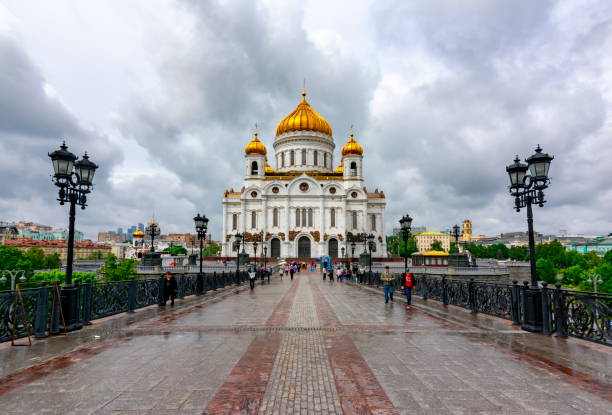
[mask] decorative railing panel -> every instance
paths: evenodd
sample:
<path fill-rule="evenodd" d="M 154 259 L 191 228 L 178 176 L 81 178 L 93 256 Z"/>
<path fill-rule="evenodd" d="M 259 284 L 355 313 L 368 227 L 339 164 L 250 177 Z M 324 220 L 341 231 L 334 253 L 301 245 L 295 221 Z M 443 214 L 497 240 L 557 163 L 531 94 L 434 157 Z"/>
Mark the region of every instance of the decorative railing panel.
<path fill-rule="evenodd" d="M 447 296 L 446 296 L 448 304 L 458 306 L 464 308 L 470 308 L 469 281 L 459 280 L 447 280 L 446 283 Z"/>
<path fill-rule="evenodd" d="M 612 345 L 612 295 L 599 294 L 584 292 L 561 290 L 563 322 L 563 330 L 567 335 L 601 343 L 608 345 Z"/>
<path fill-rule="evenodd" d="M 513 313 L 512 288 L 508 285 L 477 283 L 472 282 L 474 291 L 473 298 L 475 303 L 474 306 L 474 311 L 483 313 L 510 320 L 512 320 Z"/>
<path fill-rule="evenodd" d="M 137 286 L 135 300 L 135 308 L 140 308 L 159 303 L 160 283 L 159 279 L 143 279 L 136 282 Z"/>
<path fill-rule="evenodd" d="M 92 319 L 100 318 L 119 313 L 128 311 L 128 298 L 130 281 L 123 281 L 119 282 L 100 283 L 92 285 L 92 297 L 91 301 L 92 313 Z"/>
<path fill-rule="evenodd" d="M 27 290 L 21 290 L 21 294 L 23 301 L 23 309 L 26 315 L 24 315 L 21 309 L 21 304 L 16 299 L 15 291 L 8 291 L 0 294 L 0 343 L 11 339 L 14 332 L 15 338 L 23 337 L 28 334 L 26 323 L 26 316 L 29 321 L 29 328 L 33 327 L 34 323 L 38 294 L 38 289 L 29 289 Z"/>

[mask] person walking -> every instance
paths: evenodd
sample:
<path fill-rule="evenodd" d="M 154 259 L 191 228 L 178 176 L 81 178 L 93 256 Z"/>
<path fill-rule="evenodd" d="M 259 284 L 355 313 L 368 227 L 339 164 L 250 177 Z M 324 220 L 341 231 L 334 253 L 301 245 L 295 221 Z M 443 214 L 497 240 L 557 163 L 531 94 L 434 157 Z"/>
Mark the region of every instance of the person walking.
<path fill-rule="evenodd" d="M 393 293 L 394 289 L 393 285 L 394 277 L 390 272 L 389 266 L 385 266 L 384 271 L 380 278 L 383 283 L 384 287 L 384 291 L 385 303 L 389 303 L 389 298 L 393 303 Z"/>
<path fill-rule="evenodd" d="M 164 299 L 162 305 L 165 306 L 169 298 L 171 301 L 171 306 L 173 306 L 176 295 L 178 290 L 178 286 L 176 278 L 168 271 L 164 275 L 163 285 L 163 289 Z"/>
<path fill-rule="evenodd" d="M 249 279 L 250 289 L 253 290 L 255 286 L 256 272 L 256 271 L 255 267 L 251 265 L 251 266 L 248 271 Z"/>
<path fill-rule="evenodd" d="M 289 264 L 286 264 L 284 268 L 284 275 L 287 276 L 289 272 L 290 266 Z"/>
<path fill-rule="evenodd" d="M 327 270 L 324 268 L 323 267 L 322 272 L 323 279 L 325 282 L 327 274 Z"/>
<path fill-rule="evenodd" d="M 294 265 L 291 266 L 289 271 L 291 280 L 293 280 L 294 274 L 296 271 L 297 267 Z"/>
<path fill-rule="evenodd" d="M 412 275 L 409 271 L 409 269 L 407 269 L 405 273 L 404 280 L 404 291 L 406 296 L 407 304 L 407 309 L 411 304 L 411 292 L 412 288 L 414 285 L 414 279 Z"/>

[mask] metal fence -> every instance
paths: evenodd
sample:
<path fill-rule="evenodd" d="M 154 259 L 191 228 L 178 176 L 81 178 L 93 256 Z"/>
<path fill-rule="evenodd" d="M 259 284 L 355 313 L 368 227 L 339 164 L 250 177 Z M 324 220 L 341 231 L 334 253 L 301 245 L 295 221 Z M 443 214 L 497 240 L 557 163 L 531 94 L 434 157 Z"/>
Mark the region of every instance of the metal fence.
<path fill-rule="evenodd" d="M 39 338 L 45 337 L 50 333 L 58 333 L 63 330 L 60 310 L 61 302 L 58 295 L 59 291 L 50 285 L 44 284 L 37 288 L 21 290 L 21 301 L 15 291 L 0 292 L 0 343 L 29 335 Z M 164 300 L 163 285 L 163 277 L 144 279 L 133 279 L 124 281 L 110 282 L 75 281 L 79 296 L 78 307 L 80 324 L 87 325 L 93 320 L 124 312 L 132 312 L 136 309 L 160 303 Z M 177 299 L 233 285 L 240 284 L 247 281 L 247 273 L 243 271 L 230 271 L 228 272 L 205 272 L 200 280 L 198 274 L 188 273 L 174 274 L 178 285 Z"/>
<path fill-rule="evenodd" d="M 612 346 L 612 294 L 575 291 L 564 289 L 558 284 L 553 288 L 549 288 L 547 284 L 542 285 L 542 310 L 543 332 L 547 334 L 555 334 L 561 337 L 571 336 Z M 413 294 L 420 296 L 425 300 L 435 300 L 447 305 L 452 305 L 464 308 L 476 313 L 482 313 L 510 320 L 517 324 L 523 324 L 525 304 L 525 290 L 529 288 L 527 283 L 520 285 L 515 281 L 511 284 L 500 284 L 461 279 L 462 280 L 414 273 L 414 281 Z M 360 276 L 358 282 L 365 285 L 381 286 L 380 273 L 367 273 Z M 397 275 L 394 282 L 395 289 L 402 288 L 403 274 Z"/>

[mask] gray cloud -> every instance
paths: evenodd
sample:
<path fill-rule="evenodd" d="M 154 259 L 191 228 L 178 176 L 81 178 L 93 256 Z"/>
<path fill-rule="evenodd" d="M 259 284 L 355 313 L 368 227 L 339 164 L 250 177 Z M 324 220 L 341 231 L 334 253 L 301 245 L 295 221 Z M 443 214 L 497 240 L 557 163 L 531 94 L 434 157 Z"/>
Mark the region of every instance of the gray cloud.
<path fill-rule="evenodd" d="M 140 64 L 158 78 L 120 91 L 122 106 L 113 109 L 113 126 L 83 127 L 86 122 L 45 91 L 45 76 L 14 40 L 0 38 L 0 59 L 12 63 L 0 69 L 0 173 L 2 177 L 0 216 L 15 219 L 23 217 L 61 224 L 59 208 L 45 209 L 55 203 L 47 178 L 50 167 L 45 153 L 57 146 L 59 137 L 69 137 L 71 148 L 90 151 L 101 167 L 87 218 L 80 223 L 91 233 L 144 220 L 155 212 L 165 231 L 190 231 L 192 214 L 199 211 L 209 216 L 216 237 L 220 230 L 222 190 L 242 185 L 242 154 L 256 121 L 271 156 L 275 125 L 298 104 L 302 78 L 307 78 L 310 103 L 331 123 L 338 148 L 344 144 L 349 124 L 356 124 L 358 140 L 365 146 L 365 168 L 368 189 L 383 188 L 388 197 L 387 224 L 388 231 L 402 214 L 410 212 L 417 222 L 437 231 L 468 217 L 473 220 L 476 234 L 525 229 L 524 213 L 513 213 L 505 169 L 516 153 L 525 158 L 539 144 L 555 157 L 546 208 L 536 210 L 536 229 L 552 233 L 564 228 L 572 232 L 602 233 L 612 231 L 609 207 L 612 201 L 610 123 L 612 64 L 606 53 L 612 48 L 612 6 L 605 2 L 517 1 L 513 2 L 375 1 L 369 10 L 354 2 L 363 30 L 333 25 L 307 23 L 303 13 L 325 15 L 315 4 L 277 5 L 241 1 L 168 3 L 189 18 L 176 24 L 181 30 L 171 31 L 161 24 L 143 33 L 143 48 L 149 60 Z M 148 170 L 130 166 L 145 158 Z M 136 144 L 142 153 L 123 155 Z M 144 18 L 135 27 L 154 26 Z M 122 40 L 109 36 L 109 45 Z M 92 100 L 98 87 L 92 82 Z"/>

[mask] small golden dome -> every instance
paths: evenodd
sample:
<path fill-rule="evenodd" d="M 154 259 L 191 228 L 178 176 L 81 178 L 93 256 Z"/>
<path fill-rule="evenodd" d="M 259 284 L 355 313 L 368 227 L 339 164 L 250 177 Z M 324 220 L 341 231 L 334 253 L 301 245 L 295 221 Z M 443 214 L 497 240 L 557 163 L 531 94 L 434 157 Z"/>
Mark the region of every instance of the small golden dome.
<path fill-rule="evenodd" d="M 335 172 L 338 173 L 343 173 L 343 165 L 341 162 L 336 169 Z"/>
<path fill-rule="evenodd" d="M 274 171 L 267 161 L 266 160 L 265 167 L 265 173 L 272 173 Z"/>
<path fill-rule="evenodd" d="M 345 156 L 362 156 L 364 151 L 362 146 L 354 140 L 354 134 L 352 133 L 350 134 L 350 138 L 348 141 L 342 149 L 342 155 Z"/>
<path fill-rule="evenodd" d="M 144 232 L 142 230 L 138 229 L 132 233 L 132 236 L 135 237 L 144 237 Z"/>
<path fill-rule="evenodd" d="M 278 136 L 288 132 L 308 130 L 317 132 L 332 136 L 332 129 L 328 122 L 313 109 L 306 100 L 306 95 L 305 91 L 302 95 L 302 100 L 293 112 L 292 112 L 279 123 L 276 130 L 276 136 Z"/>
<path fill-rule="evenodd" d="M 261 155 L 265 155 L 267 154 L 267 150 L 265 146 L 258 138 L 258 134 L 256 132 L 251 142 L 245 147 L 245 151 L 246 155 L 253 155 L 257 154 Z"/>

